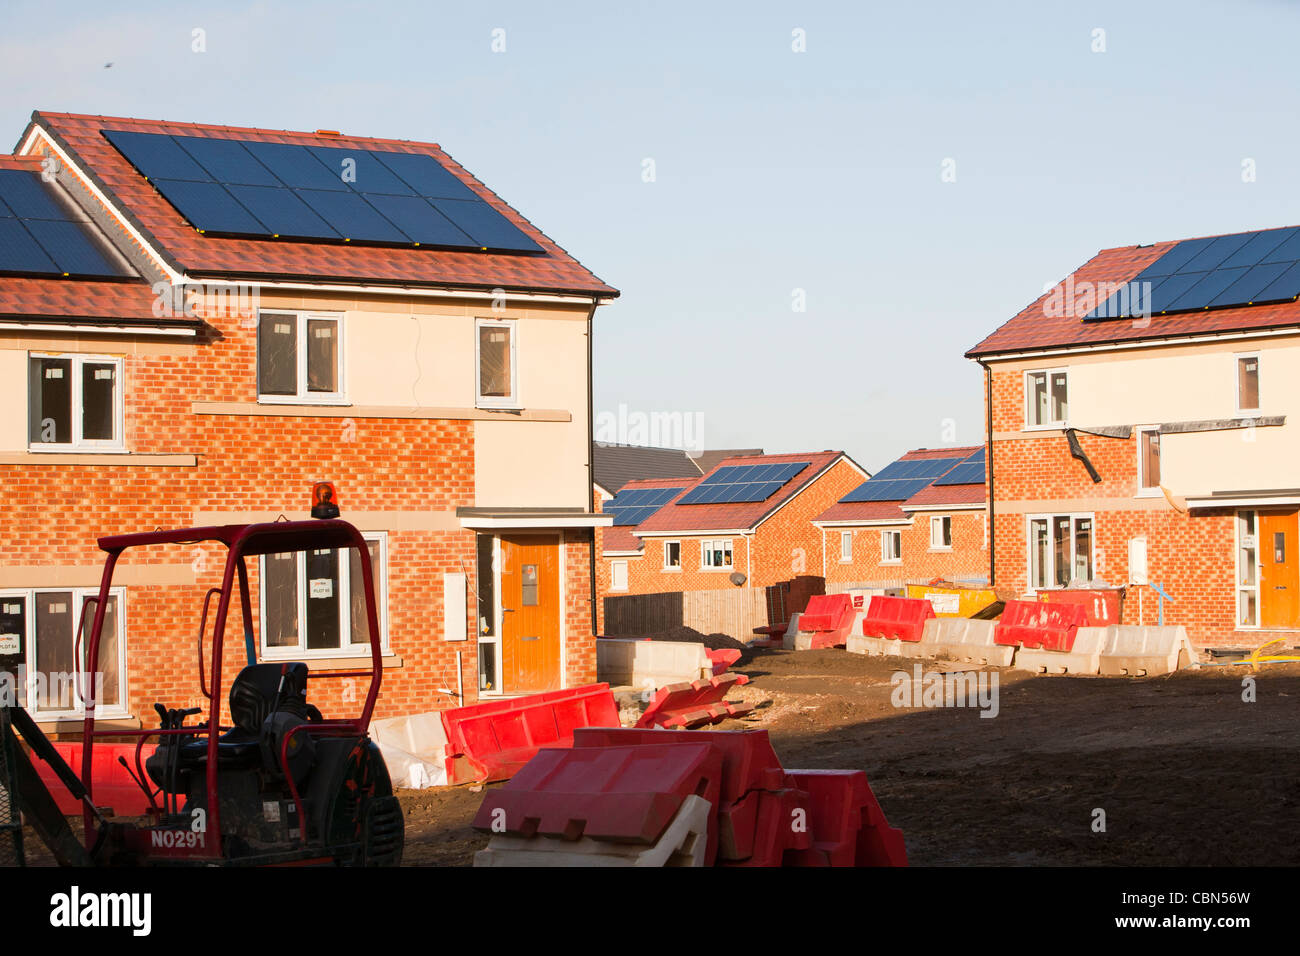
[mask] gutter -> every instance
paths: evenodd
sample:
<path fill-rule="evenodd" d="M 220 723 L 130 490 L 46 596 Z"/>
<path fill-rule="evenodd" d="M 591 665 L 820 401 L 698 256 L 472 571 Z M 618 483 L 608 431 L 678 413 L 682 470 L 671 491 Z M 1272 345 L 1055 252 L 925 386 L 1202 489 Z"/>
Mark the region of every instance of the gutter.
<path fill-rule="evenodd" d="M 986 473 L 989 567 L 989 588 L 996 586 L 995 535 L 995 497 L 994 493 L 992 379 L 991 369 L 985 360 L 977 358 L 977 363 L 984 369 L 986 384 Z"/>
<path fill-rule="evenodd" d="M 593 495 L 595 486 L 594 471 L 594 422 L 593 329 L 595 312 L 600 303 L 599 297 L 593 297 L 586 321 L 587 367 L 586 379 L 588 436 L 585 499 L 584 508 L 594 508 Z M 589 554 L 589 587 L 591 610 L 591 631 L 593 639 L 598 635 L 597 576 L 596 571 L 597 531 L 592 527 Z"/>

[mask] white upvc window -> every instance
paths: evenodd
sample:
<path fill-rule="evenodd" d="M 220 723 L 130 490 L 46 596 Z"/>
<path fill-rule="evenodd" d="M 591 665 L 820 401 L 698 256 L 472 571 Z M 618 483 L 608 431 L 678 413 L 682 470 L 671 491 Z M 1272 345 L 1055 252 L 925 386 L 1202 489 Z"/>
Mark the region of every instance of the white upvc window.
<path fill-rule="evenodd" d="M 1235 355 L 1237 408 L 1238 413 L 1247 414 L 1257 413 L 1260 409 L 1260 356 L 1257 352 Z"/>
<path fill-rule="evenodd" d="M 610 562 L 610 587 L 611 591 L 626 591 L 628 588 L 628 562 L 625 560 L 615 560 Z"/>
<path fill-rule="evenodd" d="M 729 570 L 733 568 L 732 539 L 701 540 L 701 567 L 706 569 Z"/>
<path fill-rule="evenodd" d="M 1140 427 L 1136 429 L 1137 445 L 1137 456 L 1138 490 L 1139 494 L 1151 495 L 1160 494 L 1161 474 L 1161 436 L 1158 427 Z"/>
<path fill-rule="evenodd" d="M 368 656 L 370 645 L 359 551 L 348 549 L 324 549 L 264 555 L 260 560 L 260 623 L 262 655 L 268 659 L 286 659 Z M 382 648 L 386 653 L 389 648 L 387 626 L 387 584 L 388 550 L 386 533 L 367 532 L 362 534 L 369 549 Z"/>
<path fill-rule="evenodd" d="M 30 352 L 28 364 L 28 390 L 29 448 L 33 451 L 124 451 L 124 399 L 122 358 L 111 356 Z"/>
<path fill-rule="evenodd" d="M 1090 514 L 1027 515 L 1027 571 L 1030 589 L 1066 588 L 1074 581 L 1088 581 L 1092 579 L 1095 565 L 1095 538 L 1094 515 Z"/>
<path fill-rule="evenodd" d="M 337 313 L 265 311 L 259 314 L 257 345 L 257 373 L 259 401 L 265 403 L 298 404 L 345 404 L 346 400 L 344 383 L 343 316 Z"/>
<path fill-rule="evenodd" d="M 1260 595 L 1260 585 L 1257 513 L 1252 510 L 1238 511 L 1236 518 L 1236 535 L 1237 539 L 1235 587 L 1236 607 L 1236 624 L 1238 628 L 1255 628 L 1259 627 Z"/>
<path fill-rule="evenodd" d="M 0 697 L 13 698 L 40 719 L 84 716 L 87 692 L 95 694 L 97 717 L 128 717 L 125 635 L 125 588 L 110 588 L 101 635 L 98 665 L 87 675 L 88 646 L 98 597 L 98 588 L 41 588 L 0 590 Z M 85 610 L 80 641 L 75 633 Z"/>
<path fill-rule="evenodd" d="M 881 564 L 894 564 L 901 563 L 901 531 L 895 530 L 881 530 Z"/>
<path fill-rule="evenodd" d="M 681 544 L 680 540 L 665 540 L 663 545 L 664 549 L 664 570 L 681 570 Z"/>
<path fill-rule="evenodd" d="M 845 530 L 840 532 L 840 563 L 852 563 L 853 532 L 851 530 Z"/>
<path fill-rule="evenodd" d="M 1068 417 L 1068 370 L 1063 368 L 1029 371 L 1025 373 L 1025 419 L 1027 428 L 1057 428 L 1065 426 Z"/>
<path fill-rule="evenodd" d="M 516 336 L 517 332 L 515 320 L 480 319 L 476 320 L 476 403 L 478 407 L 518 407 L 519 401 L 517 382 Z"/>
<path fill-rule="evenodd" d="M 952 550 L 952 516 L 930 516 L 930 550 Z"/>

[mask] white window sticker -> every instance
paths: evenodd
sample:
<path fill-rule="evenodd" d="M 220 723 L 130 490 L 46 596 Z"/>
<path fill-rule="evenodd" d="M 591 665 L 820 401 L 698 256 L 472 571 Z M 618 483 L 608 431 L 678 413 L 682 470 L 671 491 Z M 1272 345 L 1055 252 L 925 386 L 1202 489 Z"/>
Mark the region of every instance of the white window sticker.
<path fill-rule="evenodd" d="M 63 379 L 63 369 L 58 367 L 47 367 L 45 370 L 45 377 L 48 379 Z"/>
<path fill-rule="evenodd" d="M 97 380 L 111 380 L 113 376 L 113 373 L 111 369 L 96 369 L 93 377 Z"/>
<path fill-rule="evenodd" d="M 63 614 L 67 613 L 67 606 L 66 602 L 58 602 L 49 604 L 49 613 L 54 614 Z"/>
<path fill-rule="evenodd" d="M 3 606 L 3 613 L 7 615 L 13 615 L 20 614 L 22 609 L 21 603 L 5 603 Z"/>
<path fill-rule="evenodd" d="M 291 334 L 291 324 L 278 322 L 274 324 L 274 332 L 277 334 Z"/>
<path fill-rule="evenodd" d="M 0 655 L 15 655 L 21 652 L 21 639 L 19 634 L 13 633 L 8 633 L 4 634 L 0 634 Z"/>
<path fill-rule="evenodd" d="M 324 578 L 320 579 L 312 579 L 309 586 L 310 588 L 309 593 L 311 598 L 331 598 L 333 595 L 333 580 L 329 578 Z"/>
<path fill-rule="evenodd" d="M 317 338 L 323 338 L 325 339 L 332 338 L 333 330 L 328 327 L 317 327 L 314 331 L 314 336 Z"/>

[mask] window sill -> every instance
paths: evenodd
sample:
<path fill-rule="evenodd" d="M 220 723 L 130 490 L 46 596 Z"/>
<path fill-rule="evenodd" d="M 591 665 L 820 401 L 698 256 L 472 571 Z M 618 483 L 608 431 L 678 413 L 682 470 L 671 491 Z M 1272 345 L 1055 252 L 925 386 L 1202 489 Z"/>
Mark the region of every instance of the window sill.
<path fill-rule="evenodd" d="M 120 447 L 85 445 L 79 446 L 48 443 L 30 444 L 27 451 L 32 454 L 46 454 L 57 455 L 80 454 L 116 455 L 125 455 L 130 453 L 126 448 Z"/>
<path fill-rule="evenodd" d="M 258 395 L 258 405 L 301 405 L 335 407 L 347 407 L 351 404 L 345 397 L 336 395 L 315 397 L 307 396 L 278 396 Z"/>
<path fill-rule="evenodd" d="M 308 654 L 271 656 L 263 652 L 260 661 L 265 663 L 290 661 L 306 663 L 310 672 L 324 672 L 357 670 L 369 668 L 373 660 L 368 656 L 336 657 L 314 657 Z M 386 651 L 382 658 L 382 666 L 384 670 L 399 668 L 403 667 L 403 659 Z"/>
<path fill-rule="evenodd" d="M 953 551 L 952 546 L 942 547 L 933 547 L 933 546 L 928 549 L 928 553 L 949 553 Z"/>
<path fill-rule="evenodd" d="M 731 573 L 736 569 L 732 566 L 728 566 L 726 567 L 704 567 L 699 570 L 704 573 Z"/>
<path fill-rule="evenodd" d="M 1134 496 L 1136 498 L 1159 498 L 1163 497 L 1163 492 L 1158 488 L 1153 488 L 1149 489 L 1139 489 Z"/>
<path fill-rule="evenodd" d="M 43 718 L 35 716 L 35 720 L 39 729 L 48 735 L 81 734 L 84 730 L 84 717 L 70 716 L 63 716 Z M 143 726 L 139 718 L 127 715 L 115 717 L 97 717 L 95 727 L 97 731 L 138 730 Z M 79 774 L 81 768 L 77 766 L 72 769 Z"/>
<path fill-rule="evenodd" d="M 682 570 L 680 567 L 665 567 L 661 569 L 665 573 L 673 573 L 680 574 Z"/>
<path fill-rule="evenodd" d="M 40 452 L 0 452 L 0 465 L 101 465 L 175 467 L 195 467 L 197 463 L 197 454 L 155 454 L 123 452 L 78 451 Z"/>
<path fill-rule="evenodd" d="M 1064 431 L 1069 427 L 1067 422 L 1058 422 L 1038 424 L 1034 424 L 1026 423 L 1023 427 L 1022 431 L 1027 432 L 1033 432 Z"/>
<path fill-rule="evenodd" d="M 442 406 L 379 406 L 310 404 L 245 402 L 192 402 L 191 413 L 198 415 L 263 416 L 371 419 L 377 418 L 427 420 L 479 420 L 569 422 L 573 420 L 571 411 L 563 409 L 523 409 L 477 408 Z"/>
<path fill-rule="evenodd" d="M 901 566 L 902 562 L 900 558 L 899 560 L 895 560 L 885 561 L 878 562 L 878 566 L 885 567 L 892 567 Z"/>

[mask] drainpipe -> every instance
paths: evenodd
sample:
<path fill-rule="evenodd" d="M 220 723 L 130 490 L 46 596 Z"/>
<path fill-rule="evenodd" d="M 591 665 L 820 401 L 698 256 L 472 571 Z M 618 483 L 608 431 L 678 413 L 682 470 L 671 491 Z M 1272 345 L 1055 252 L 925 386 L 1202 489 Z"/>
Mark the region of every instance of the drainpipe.
<path fill-rule="evenodd" d="M 989 561 L 989 588 L 996 586 L 995 566 L 994 478 L 993 465 L 993 446 L 992 379 L 991 367 L 982 360 L 977 360 L 978 364 L 984 369 L 986 382 L 986 479 Z"/>
<path fill-rule="evenodd" d="M 594 409 L 593 386 L 593 325 L 594 315 L 600 300 L 593 296 L 586 322 L 587 359 L 587 412 L 588 438 L 585 501 L 584 510 L 590 509 L 594 510 Z M 589 553 L 589 581 L 591 632 L 594 639 L 598 632 L 598 599 L 596 583 L 596 553 L 597 529 L 592 526 Z"/>

